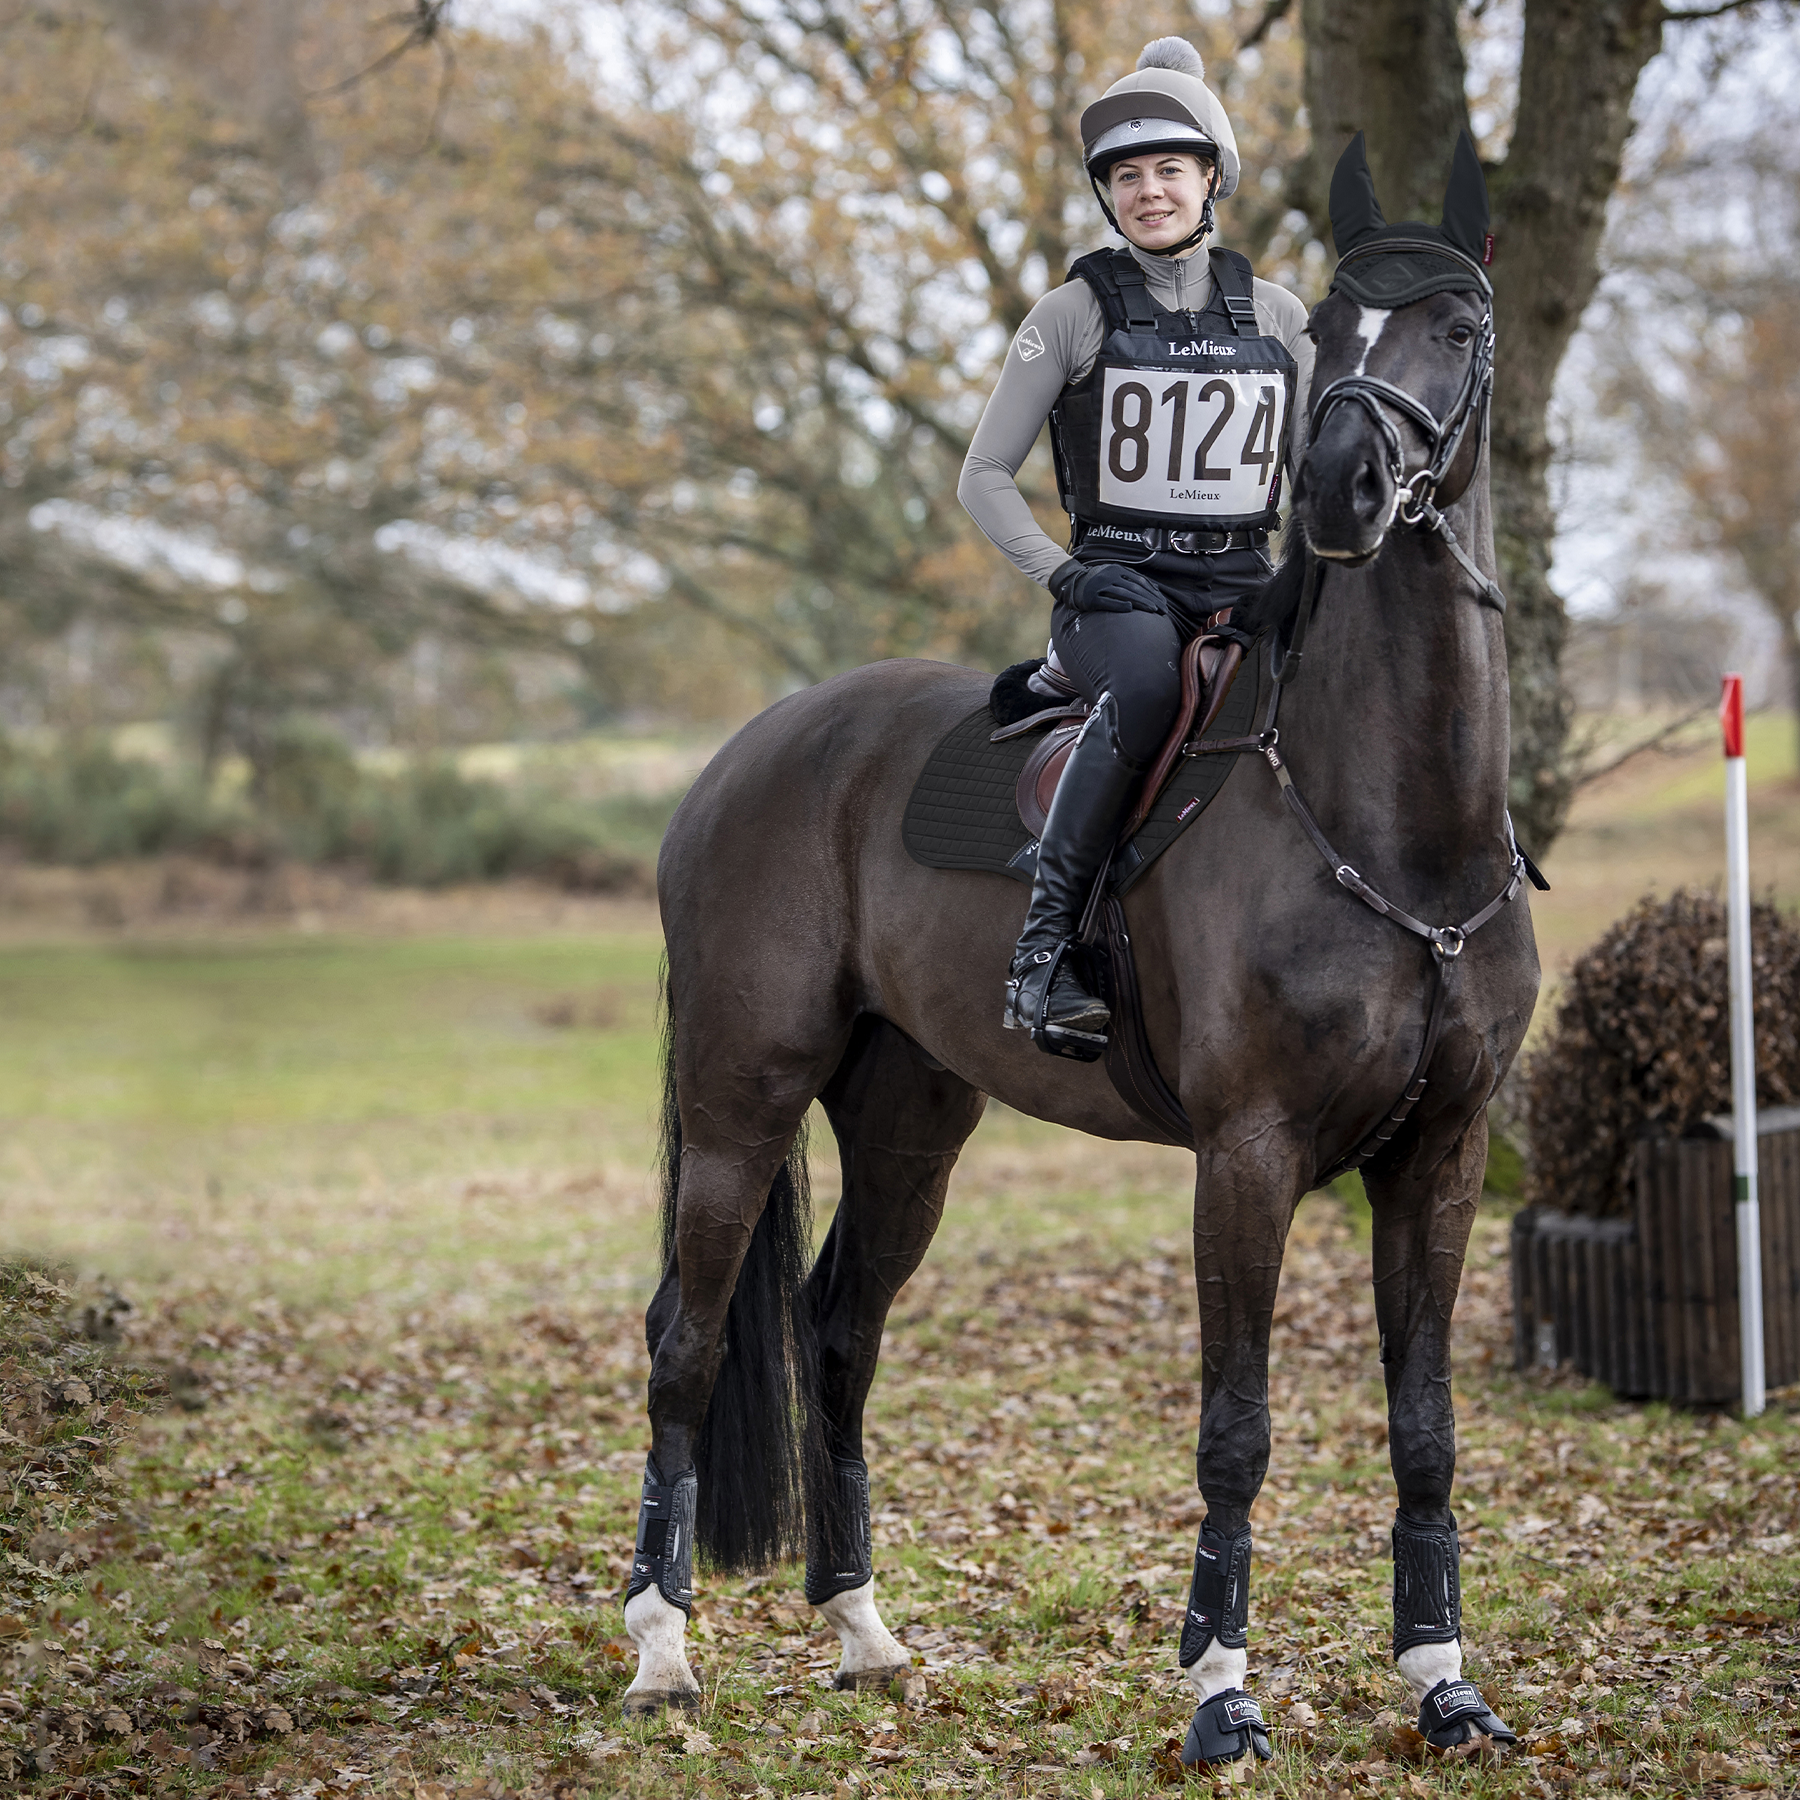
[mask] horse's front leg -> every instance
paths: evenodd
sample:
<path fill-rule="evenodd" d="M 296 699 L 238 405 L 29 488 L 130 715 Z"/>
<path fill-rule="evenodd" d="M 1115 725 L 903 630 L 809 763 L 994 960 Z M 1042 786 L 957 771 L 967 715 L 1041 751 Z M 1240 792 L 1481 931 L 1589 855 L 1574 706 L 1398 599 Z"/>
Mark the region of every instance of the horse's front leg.
<path fill-rule="evenodd" d="M 1235 1130 L 1235 1145 L 1200 1152 L 1194 1218 L 1194 1253 L 1202 1339 L 1202 1406 L 1196 1460 L 1198 1486 L 1206 1505 L 1177 1659 L 1199 1703 L 1183 1749 L 1183 1761 L 1195 1766 L 1272 1755 L 1265 1724 L 1256 1702 L 1245 1691 L 1251 1538 L 1250 1511 L 1267 1472 L 1271 1440 L 1268 1394 L 1268 1343 L 1287 1231 L 1307 1178 L 1299 1148 L 1278 1130 Z"/>
<path fill-rule="evenodd" d="M 1388 1397 L 1390 1454 L 1399 1503 L 1394 1528 L 1394 1655 L 1420 1709 L 1419 1730 L 1436 1749 L 1479 1748 L 1487 1742 L 1512 1743 L 1515 1735 L 1462 1676 L 1460 1570 L 1456 1523 L 1450 1507 L 1456 1455 L 1450 1352 L 1451 1321 L 1485 1167 L 1488 1134 L 1485 1113 L 1478 1113 L 1457 1146 L 1435 1167 L 1421 1173 L 1410 1166 L 1365 1178 L 1373 1214 L 1373 1276 L 1382 1363 Z"/>

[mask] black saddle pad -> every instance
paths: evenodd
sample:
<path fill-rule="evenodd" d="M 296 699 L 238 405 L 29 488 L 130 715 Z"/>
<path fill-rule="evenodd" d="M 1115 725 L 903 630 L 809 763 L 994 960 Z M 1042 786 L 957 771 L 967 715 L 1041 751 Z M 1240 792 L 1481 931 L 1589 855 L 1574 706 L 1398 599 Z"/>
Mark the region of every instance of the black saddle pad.
<path fill-rule="evenodd" d="M 988 741 L 996 725 L 986 704 L 958 723 L 934 749 L 912 792 L 903 821 L 903 843 L 914 860 L 928 867 L 988 871 L 1032 882 L 1037 844 L 1019 819 L 1014 792 L 1023 764 L 1041 739 L 1041 732 L 997 744 Z M 1114 892 L 1127 893 L 1169 844 L 1212 803 L 1241 758 L 1236 754 L 1183 758 L 1140 830 L 1115 864 Z M 1248 655 L 1207 738 L 1224 739 L 1248 736 L 1253 731 L 1268 659 L 1257 649 Z"/>

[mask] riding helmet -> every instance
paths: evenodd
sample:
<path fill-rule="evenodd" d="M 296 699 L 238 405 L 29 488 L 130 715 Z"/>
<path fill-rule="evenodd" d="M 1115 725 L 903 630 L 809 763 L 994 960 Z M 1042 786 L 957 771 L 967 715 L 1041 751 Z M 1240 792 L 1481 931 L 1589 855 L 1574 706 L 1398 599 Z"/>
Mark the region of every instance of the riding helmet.
<path fill-rule="evenodd" d="M 1166 149 L 1209 155 L 1218 163 L 1219 178 L 1214 197 L 1222 200 L 1234 192 L 1239 182 L 1240 165 L 1234 134 L 1222 103 L 1205 84 L 1203 59 L 1188 40 L 1170 35 L 1145 45 L 1134 72 L 1118 81 L 1082 113 L 1080 124 L 1085 168 L 1098 187 L 1115 161 Z"/>

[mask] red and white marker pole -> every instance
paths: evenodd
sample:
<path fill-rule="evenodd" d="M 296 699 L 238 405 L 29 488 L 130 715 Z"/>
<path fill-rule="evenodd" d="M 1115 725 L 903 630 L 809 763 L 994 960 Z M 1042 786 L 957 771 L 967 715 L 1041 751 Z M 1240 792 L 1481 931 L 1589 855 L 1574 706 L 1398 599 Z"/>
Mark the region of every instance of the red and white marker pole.
<path fill-rule="evenodd" d="M 1747 1417 L 1760 1416 L 1766 1404 L 1758 1180 L 1756 1092 L 1746 778 L 1744 747 L 1742 676 L 1728 673 L 1723 679 L 1721 710 L 1726 770 L 1726 833 L 1727 847 L 1731 1065 L 1734 1125 L 1734 1193 L 1738 1260 L 1743 1414 Z"/>

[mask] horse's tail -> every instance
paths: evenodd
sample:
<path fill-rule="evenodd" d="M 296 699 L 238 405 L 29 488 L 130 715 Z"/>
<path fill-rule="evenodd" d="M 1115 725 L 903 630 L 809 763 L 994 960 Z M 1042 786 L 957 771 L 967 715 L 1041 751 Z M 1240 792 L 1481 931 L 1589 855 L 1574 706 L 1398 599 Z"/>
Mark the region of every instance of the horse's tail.
<path fill-rule="evenodd" d="M 807 1163 L 807 1129 L 803 1122 L 775 1179 L 745 1255 L 729 1305 L 722 1358 L 694 1450 L 698 1483 L 695 1543 L 706 1564 L 725 1572 L 752 1571 L 805 1553 L 805 1479 L 809 1465 L 824 1458 L 816 1407 L 807 1404 L 817 1368 L 813 1321 L 802 1290 L 812 1259 L 812 1215 Z M 675 1079 L 676 1012 L 664 965 L 661 1131 L 663 1267 L 673 1268 L 682 1132 Z"/>

